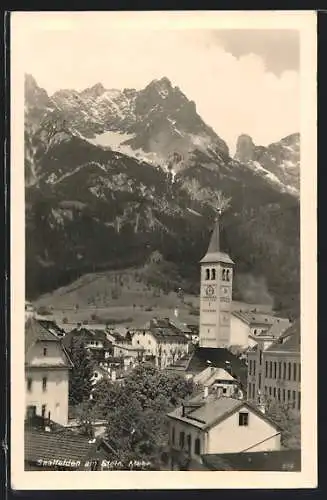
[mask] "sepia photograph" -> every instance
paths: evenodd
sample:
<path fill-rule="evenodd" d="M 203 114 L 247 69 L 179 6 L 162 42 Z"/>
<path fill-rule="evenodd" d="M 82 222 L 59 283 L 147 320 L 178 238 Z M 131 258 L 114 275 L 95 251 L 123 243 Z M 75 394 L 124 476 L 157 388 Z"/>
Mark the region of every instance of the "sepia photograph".
<path fill-rule="evenodd" d="M 158 13 L 29 12 L 12 14 L 11 34 L 12 42 L 12 190 L 12 251 L 20 255 L 12 263 L 12 318 L 12 342 L 13 414 L 18 427 L 12 461 L 19 460 L 19 476 L 41 478 L 54 471 L 53 486 L 62 471 L 85 473 L 70 476 L 78 489 L 80 478 L 96 483 L 86 472 L 100 471 L 106 488 L 116 472 L 183 472 L 184 487 L 200 477 L 211 487 L 226 485 L 209 472 L 268 473 L 266 477 L 297 478 L 314 487 L 316 462 L 315 449 L 315 389 L 315 265 L 315 108 L 315 68 L 308 65 L 315 60 L 315 14 L 285 11 L 281 13 L 172 12 Z"/>

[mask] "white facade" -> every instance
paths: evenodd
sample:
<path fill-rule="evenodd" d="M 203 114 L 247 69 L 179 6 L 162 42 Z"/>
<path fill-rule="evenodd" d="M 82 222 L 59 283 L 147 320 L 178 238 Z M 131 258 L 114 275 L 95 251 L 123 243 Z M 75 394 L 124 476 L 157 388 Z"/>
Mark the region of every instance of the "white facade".
<path fill-rule="evenodd" d="M 48 418 L 62 425 L 66 425 L 68 420 L 68 403 L 69 369 L 67 366 L 67 360 L 59 342 L 52 342 L 42 341 L 35 344 L 31 347 L 28 353 L 28 363 L 25 367 L 25 385 L 26 383 L 25 399 L 26 411 L 30 414 L 34 414 Z"/>

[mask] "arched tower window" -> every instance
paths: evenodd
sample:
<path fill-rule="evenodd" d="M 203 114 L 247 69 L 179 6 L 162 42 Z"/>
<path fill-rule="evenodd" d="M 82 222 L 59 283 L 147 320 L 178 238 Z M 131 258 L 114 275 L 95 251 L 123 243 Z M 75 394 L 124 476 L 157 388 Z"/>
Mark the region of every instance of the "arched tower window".
<path fill-rule="evenodd" d="M 210 278 L 210 269 L 206 269 L 206 280 L 209 280 Z"/>
<path fill-rule="evenodd" d="M 230 281 L 230 271 L 229 268 L 226 272 L 226 281 Z"/>
<path fill-rule="evenodd" d="M 225 281 L 226 279 L 226 271 L 224 268 L 222 271 L 222 280 Z"/>
<path fill-rule="evenodd" d="M 211 279 L 214 280 L 216 279 L 216 271 L 217 270 L 213 269 L 211 271 Z"/>

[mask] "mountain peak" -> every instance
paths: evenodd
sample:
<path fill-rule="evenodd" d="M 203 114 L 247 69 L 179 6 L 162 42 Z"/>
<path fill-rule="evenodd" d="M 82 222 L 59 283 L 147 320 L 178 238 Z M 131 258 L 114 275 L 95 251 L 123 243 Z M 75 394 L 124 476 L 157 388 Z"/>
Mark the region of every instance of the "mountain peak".
<path fill-rule="evenodd" d="M 101 96 L 105 91 L 106 90 L 103 85 L 103 84 L 99 82 L 92 86 L 92 87 L 84 89 L 81 93 L 81 95 L 87 95 L 97 97 Z"/>
<path fill-rule="evenodd" d="M 237 140 L 236 149 L 235 159 L 246 163 L 253 160 L 254 158 L 255 145 L 253 141 L 252 137 L 246 134 L 241 134 L 238 138 Z"/>

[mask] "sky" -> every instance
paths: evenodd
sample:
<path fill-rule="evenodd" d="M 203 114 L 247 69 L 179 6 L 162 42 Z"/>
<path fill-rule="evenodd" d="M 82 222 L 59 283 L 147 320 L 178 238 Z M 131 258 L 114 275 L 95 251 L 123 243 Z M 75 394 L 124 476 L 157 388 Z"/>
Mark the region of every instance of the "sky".
<path fill-rule="evenodd" d="M 65 88 L 82 90 L 99 82 L 106 88 L 144 88 L 150 81 L 166 76 L 185 93 L 187 97 L 196 103 L 197 111 L 208 125 L 212 127 L 220 137 L 226 141 L 231 151 L 235 151 L 236 138 L 243 133 L 250 135 L 257 145 L 267 145 L 300 130 L 300 108 L 299 37 L 297 31 L 282 29 L 226 29 L 222 30 L 200 29 L 104 29 L 90 23 L 81 27 L 77 24 L 68 28 L 39 28 L 30 32 L 24 43 L 24 71 L 33 75 L 39 86 L 45 88 L 50 95 L 57 90 Z"/>

